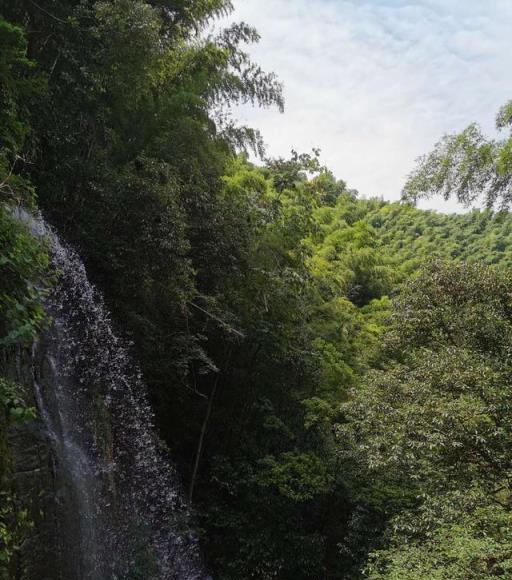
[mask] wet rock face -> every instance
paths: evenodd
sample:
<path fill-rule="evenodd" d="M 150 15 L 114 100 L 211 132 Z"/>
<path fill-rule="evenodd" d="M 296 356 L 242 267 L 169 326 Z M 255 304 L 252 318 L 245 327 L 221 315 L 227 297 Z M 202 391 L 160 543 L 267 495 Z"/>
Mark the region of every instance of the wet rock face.
<path fill-rule="evenodd" d="M 11 378 L 24 386 L 26 403 L 39 410 L 37 419 L 20 424 L 10 425 L 7 436 L 7 448 L 9 456 L 9 479 L 7 487 L 16 498 L 16 508 L 27 510 L 30 527 L 24 530 L 24 541 L 12 561 L 9 570 L 9 580 L 107 580 L 114 577 L 104 562 L 112 563 L 116 558 L 111 550 L 117 549 L 112 535 L 107 537 L 103 515 L 108 506 L 101 486 L 103 479 L 94 469 L 94 464 L 85 451 L 77 449 L 70 431 L 75 432 L 77 439 L 85 427 L 76 421 L 88 416 L 77 411 L 83 401 L 76 392 L 76 406 L 62 405 L 62 386 L 55 375 L 54 356 L 56 346 L 54 332 L 50 331 L 30 352 L 18 353 L 16 367 L 11 374 Z M 106 415 L 99 413 L 89 416 L 85 422 L 93 421 L 102 434 L 111 432 Z M 97 537 L 101 532 L 103 543 Z"/>
<path fill-rule="evenodd" d="M 12 560 L 9 572 L 9 580 L 65 580 L 72 577 L 67 555 L 70 551 L 72 535 L 63 533 L 63 528 L 72 529 L 73 512 L 66 484 L 59 475 L 53 452 L 43 421 L 38 418 L 27 423 L 10 425 L 7 437 L 7 445 L 10 463 L 9 490 L 15 494 L 17 509 L 27 509 L 32 528 L 25 531 L 25 540 Z M 36 403 L 32 387 L 32 363 L 30 353 L 25 352 L 18 356 L 17 370 L 12 377 L 24 386 L 28 405 L 36 407 Z"/>
<path fill-rule="evenodd" d="M 35 233 L 48 236 L 52 265 L 59 274 L 59 282 L 48 298 L 46 307 L 52 321 L 51 328 L 18 363 L 17 373 L 27 391 L 27 396 L 38 411 L 38 419 L 10 430 L 9 446 L 13 459 L 13 485 L 22 503 L 29 507 L 34 526 L 13 565 L 10 580 L 206 580 L 195 536 L 191 529 L 189 509 L 182 495 L 179 480 L 154 432 L 153 415 L 141 375 L 130 356 L 128 347 L 116 336 L 101 296 L 89 282 L 83 264 L 75 253 L 61 244 L 58 237 L 39 219 L 33 226 Z"/>

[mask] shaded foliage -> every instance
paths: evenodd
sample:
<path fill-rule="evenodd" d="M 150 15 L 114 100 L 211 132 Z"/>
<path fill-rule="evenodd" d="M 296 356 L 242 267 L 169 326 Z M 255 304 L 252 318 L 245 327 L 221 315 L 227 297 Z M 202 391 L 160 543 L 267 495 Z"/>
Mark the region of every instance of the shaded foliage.
<path fill-rule="evenodd" d="M 487 211 L 449 216 L 374 199 L 363 200 L 321 164 L 318 150 L 265 161 L 260 167 L 249 162 L 243 151 L 264 152 L 258 131 L 238 125 L 231 116 L 232 104 L 284 106 L 279 82 L 251 61 L 244 46 L 260 38 L 245 22 L 214 30 L 212 23 L 232 10 L 227 0 L 21 0 L 0 2 L 0 67 L 0 192 L 2 203 L 38 203 L 63 236 L 81 251 L 92 279 L 102 289 L 121 332 L 131 340 L 151 390 L 159 432 L 171 448 L 197 509 L 209 570 L 218 579 L 418 578 L 482 578 L 509 574 L 510 411 L 509 396 L 512 294 L 507 272 L 512 263 L 512 221 L 508 213 Z M 473 126 L 459 136 L 446 138 L 420 165 L 405 189 L 408 201 L 438 192 L 470 202 L 483 192 L 489 206 L 508 203 L 509 141 L 489 141 Z M 44 326 L 43 300 L 47 265 L 47 254 L 2 205 L 0 209 L 0 345 L 11 358 L 13 346 L 28 344 Z M 3 432 L 8 421 L 30 417 L 17 387 L 0 375 L 0 406 Z M 6 546 L 18 542 L 13 510 L 0 511 L 0 533 Z M 508 129 L 512 110 L 508 104 L 498 115 L 498 128 Z"/>

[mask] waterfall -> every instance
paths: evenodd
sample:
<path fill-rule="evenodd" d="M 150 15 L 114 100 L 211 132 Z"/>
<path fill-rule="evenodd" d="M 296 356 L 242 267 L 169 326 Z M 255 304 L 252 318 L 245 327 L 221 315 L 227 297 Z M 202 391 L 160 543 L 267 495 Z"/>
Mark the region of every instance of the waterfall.
<path fill-rule="evenodd" d="M 190 513 L 182 495 L 177 475 L 171 467 L 166 451 L 155 434 L 153 413 L 148 400 L 147 390 L 140 372 L 130 355 L 128 346 L 116 334 L 101 295 L 88 280 L 85 268 L 77 253 L 60 241 L 54 230 L 39 217 L 35 218 L 22 211 L 18 215 L 36 235 L 44 237 L 48 242 L 52 269 L 57 273 L 57 281 L 46 300 L 46 309 L 51 321 L 50 327 L 33 347 L 33 375 L 34 391 L 40 417 L 53 452 L 56 474 L 64 484 L 62 502 L 69 504 L 69 517 L 62 525 L 62 533 L 66 535 L 67 557 L 73 580 L 209 580 L 202 566 L 198 543 L 189 525 Z"/>

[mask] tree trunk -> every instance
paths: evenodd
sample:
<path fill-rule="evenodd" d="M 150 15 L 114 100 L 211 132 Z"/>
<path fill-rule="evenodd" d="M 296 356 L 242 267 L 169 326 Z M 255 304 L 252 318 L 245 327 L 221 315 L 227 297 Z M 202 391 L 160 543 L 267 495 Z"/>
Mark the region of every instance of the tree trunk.
<path fill-rule="evenodd" d="M 224 369 L 219 371 L 209 398 L 205 416 L 202 425 L 197 448 L 192 475 L 189 487 L 188 500 L 192 501 L 195 486 L 197 479 L 200 463 L 203 451 L 204 443 L 205 438 L 211 416 L 214 403 L 219 384 L 221 373 L 227 368 L 231 354 L 231 348 L 227 355 Z"/>

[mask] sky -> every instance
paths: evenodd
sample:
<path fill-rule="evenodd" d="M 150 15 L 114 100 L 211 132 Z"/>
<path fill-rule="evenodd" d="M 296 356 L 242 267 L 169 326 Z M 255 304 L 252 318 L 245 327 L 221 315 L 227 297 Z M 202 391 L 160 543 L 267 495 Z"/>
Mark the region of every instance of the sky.
<path fill-rule="evenodd" d="M 500 106 L 512 98 L 512 76 L 509 71 L 512 45 L 512 0 L 234 0 L 235 10 L 229 20 L 248 22 L 257 28 L 262 37 L 259 44 L 249 48 L 250 55 L 266 70 L 275 72 L 284 86 L 285 112 L 243 106 L 234 112 L 239 120 L 261 130 L 270 156 L 288 156 L 292 148 L 302 152 L 317 147 L 322 150 L 322 160 L 335 174 L 366 197 L 381 196 L 389 200 L 398 200 L 407 176 L 419 156 L 428 152 L 443 134 L 456 132 L 476 120 L 487 132 L 493 132 L 495 115 Z M 448 211 L 459 209 L 455 203 L 436 200 L 422 202 L 422 206 Z"/>

